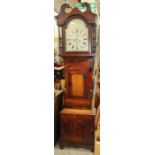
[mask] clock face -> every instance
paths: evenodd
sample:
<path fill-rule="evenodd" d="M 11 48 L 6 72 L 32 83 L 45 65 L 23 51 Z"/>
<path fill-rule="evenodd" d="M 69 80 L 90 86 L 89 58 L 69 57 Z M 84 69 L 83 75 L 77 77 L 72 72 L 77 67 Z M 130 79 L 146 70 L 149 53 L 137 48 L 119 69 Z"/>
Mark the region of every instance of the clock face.
<path fill-rule="evenodd" d="M 69 23 L 67 28 L 66 31 L 66 51 L 70 51 L 71 52 L 75 51 L 77 52 L 84 51 L 88 51 L 88 28 L 87 28 L 85 23 L 80 19 L 75 19 L 73 20 Z"/>

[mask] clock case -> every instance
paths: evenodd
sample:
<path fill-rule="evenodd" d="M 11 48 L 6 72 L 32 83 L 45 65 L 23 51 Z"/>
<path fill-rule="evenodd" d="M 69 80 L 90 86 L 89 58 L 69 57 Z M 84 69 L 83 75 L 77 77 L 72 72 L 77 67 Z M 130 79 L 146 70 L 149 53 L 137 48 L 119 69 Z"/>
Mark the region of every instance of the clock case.
<path fill-rule="evenodd" d="M 79 11 L 76 7 L 72 9 L 70 5 L 66 3 L 62 5 L 60 13 L 56 18 L 57 18 L 57 23 L 59 31 L 59 45 L 60 55 L 64 60 L 64 70 L 65 82 L 64 103 L 64 108 L 72 108 L 89 109 L 91 108 L 92 100 L 93 80 L 92 78 L 94 58 L 96 50 L 96 14 L 92 13 L 90 7 L 88 3 L 82 3 L 81 5 L 87 9 L 83 12 Z M 81 19 L 86 25 L 88 29 L 88 51 L 66 51 L 66 36 L 65 31 L 70 21 L 74 20 L 75 19 Z M 70 13 L 66 13 L 66 9 L 71 9 Z"/>
<path fill-rule="evenodd" d="M 92 104 L 93 82 L 92 74 L 93 72 L 93 63 L 95 55 L 96 49 L 96 14 L 92 13 L 90 7 L 88 3 L 82 3 L 81 5 L 86 8 L 86 12 L 81 12 L 76 8 L 72 8 L 67 4 L 62 5 L 60 14 L 56 17 L 57 19 L 57 24 L 59 27 L 59 45 L 60 55 L 64 60 L 64 72 L 65 84 L 64 99 L 63 108 L 60 113 L 60 146 L 62 149 L 64 145 L 68 145 L 83 146 L 91 148 L 93 150 L 94 146 L 94 142 L 95 120 L 95 113 L 91 110 Z M 66 29 L 69 22 L 75 19 L 80 19 L 84 21 L 88 28 L 88 51 L 66 51 L 65 29 Z M 64 11 L 68 8 L 71 8 L 71 12 L 67 13 Z"/>

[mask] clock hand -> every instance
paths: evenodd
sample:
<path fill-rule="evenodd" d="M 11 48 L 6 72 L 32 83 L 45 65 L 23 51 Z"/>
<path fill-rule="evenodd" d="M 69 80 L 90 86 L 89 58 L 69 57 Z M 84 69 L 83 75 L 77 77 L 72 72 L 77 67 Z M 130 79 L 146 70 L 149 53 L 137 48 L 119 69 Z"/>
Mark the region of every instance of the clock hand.
<path fill-rule="evenodd" d="M 78 39 L 76 39 L 76 50 L 78 50 Z"/>

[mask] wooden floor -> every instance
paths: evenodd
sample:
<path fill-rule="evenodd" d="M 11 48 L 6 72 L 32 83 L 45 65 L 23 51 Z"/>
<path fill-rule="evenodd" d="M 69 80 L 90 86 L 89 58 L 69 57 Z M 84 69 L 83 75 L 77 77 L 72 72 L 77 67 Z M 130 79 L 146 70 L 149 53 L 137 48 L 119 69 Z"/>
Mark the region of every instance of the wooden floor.
<path fill-rule="evenodd" d="M 63 149 L 60 149 L 59 145 L 57 144 L 54 149 L 54 155 L 93 155 L 94 153 L 90 151 L 92 150 L 85 148 L 70 147 L 65 146 Z"/>

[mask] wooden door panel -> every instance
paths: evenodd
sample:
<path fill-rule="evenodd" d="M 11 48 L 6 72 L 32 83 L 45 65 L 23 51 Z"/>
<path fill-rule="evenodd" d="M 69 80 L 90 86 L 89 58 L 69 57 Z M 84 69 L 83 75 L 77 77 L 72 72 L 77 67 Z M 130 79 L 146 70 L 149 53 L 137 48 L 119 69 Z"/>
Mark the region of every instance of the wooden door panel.
<path fill-rule="evenodd" d="M 69 93 L 69 97 L 74 98 L 76 97 L 77 99 L 77 97 L 82 98 L 87 98 L 86 93 L 85 91 L 87 86 L 86 85 L 86 80 L 87 78 L 85 74 L 81 72 L 77 71 L 68 71 L 68 79 L 69 79 L 68 83 Z"/>
<path fill-rule="evenodd" d="M 73 74 L 71 78 L 72 88 L 72 90 L 71 91 L 73 96 L 84 96 L 84 85 L 83 87 L 84 83 L 84 80 L 83 75 L 79 74 Z"/>
<path fill-rule="evenodd" d="M 72 61 L 73 62 L 67 61 L 65 63 L 65 79 L 66 79 L 65 84 L 66 90 L 65 88 L 64 99 L 64 107 L 77 108 L 89 108 L 91 107 L 92 91 L 92 75 L 91 64 L 91 60 L 85 59 L 86 60 Z"/>

